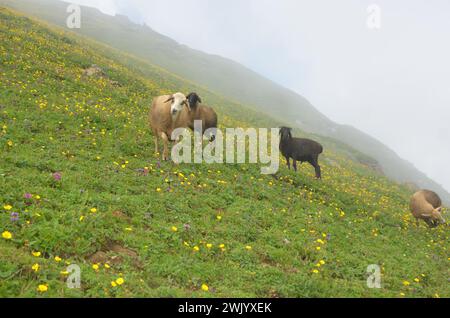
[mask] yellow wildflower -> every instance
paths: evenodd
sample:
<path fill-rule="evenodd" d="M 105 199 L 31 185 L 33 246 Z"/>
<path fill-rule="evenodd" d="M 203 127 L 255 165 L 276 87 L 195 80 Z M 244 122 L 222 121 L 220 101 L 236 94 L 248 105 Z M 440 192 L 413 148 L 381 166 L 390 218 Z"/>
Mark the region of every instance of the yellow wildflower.
<path fill-rule="evenodd" d="M 120 277 L 121 278 L 116 279 L 116 281 L 115 281 L 117 285 L 121 285 L 126 281 L 124 279 Z"/>
<path fill-rule="evenodd" d="M 2 233 L 2 237 L 7 240 L 12 239 L 12 235 L 9 231 L 5 231 Z"/>
<path fill-rule="evenodd" d="M 42 293 L 47 292 L 48 290 L 48 285 L 44 285 L 42 284 L 38 286 L 37 290 Z"/>

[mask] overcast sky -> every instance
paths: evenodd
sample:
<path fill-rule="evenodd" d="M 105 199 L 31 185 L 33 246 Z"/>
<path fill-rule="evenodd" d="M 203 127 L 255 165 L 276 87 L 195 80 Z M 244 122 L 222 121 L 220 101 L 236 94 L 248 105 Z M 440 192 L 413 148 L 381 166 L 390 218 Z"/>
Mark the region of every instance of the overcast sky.
<path fill-rule="evenodd" d="M 96 7 L 108 14 L 124 14 L 137 23 L 144 23 L 155 30 L 193 48 L 227 57 L 239 62 L 270 79 L 290 88 L 309 99 L 312 104 L 331 119 L 337 122 L 354 126 L 382 141 L 429 176 L 450 190 L 450 0 L 382 0 L 378 1 L 354 0 L 230 0 L 224 1 L 202 0 L 73 0 L 73 2 Z M 375 3 L 380 9 L 380 29 L 372 29 L 367 26 L 369 15 L 368 6 Z"/>

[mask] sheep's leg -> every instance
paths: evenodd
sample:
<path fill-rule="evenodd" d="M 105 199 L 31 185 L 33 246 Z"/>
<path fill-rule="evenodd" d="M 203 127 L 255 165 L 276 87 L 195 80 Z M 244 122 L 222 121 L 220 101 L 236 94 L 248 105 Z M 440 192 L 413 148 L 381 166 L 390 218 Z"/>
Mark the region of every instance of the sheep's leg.
<path fill-rule="evenodd" d="M 169 159 L 168 152 L 168 148 L 169 140 L 167 135 L 165 134 L 167 133 L 162 132 L 161 135 L 161 137 L 163 141 L 164 145 L 163 156 L 162 160 L 166 161 L 167 160 Z"/>
<path fill-rule="evenodd" d="M 216 140 L 216 136 L 217 132 L 216 129 L 217 128 L 213 129 L 210 133 L 208 137 L 209 137 L 209 142 L 212 143 Z"/>
<path fill-rule="evenodd" d="M 315 169 L 316 178 L 319 179 L 321 179 L 321 168 L 319 164 L 318 163 L 318 158 L 312 158 L 312 161 L 311 159 L 310 163 Z"/>
<path fill-rule="evenodd" d="M 294 158 L 293 160 L 293 167 L 295 172 L 297 172 L 297 162 Z"/>
<path fill-rule="evenodd" d="M 316 164 L 315 169 L 316 177 L 317 179 L 321 179 L 321 168 L 319 164 Z"/>
<path fill-rule="evenodd" d="M 290 158 L 288 157 L 286 157 L 287 165 L 287 166 L 290 171 Z"/>
<path fill-rule="evenodd" d="M 154 136 L 155 152 L 155 154 L 159 154 L 159 139 L 157 133 L 155 133 Z"/>

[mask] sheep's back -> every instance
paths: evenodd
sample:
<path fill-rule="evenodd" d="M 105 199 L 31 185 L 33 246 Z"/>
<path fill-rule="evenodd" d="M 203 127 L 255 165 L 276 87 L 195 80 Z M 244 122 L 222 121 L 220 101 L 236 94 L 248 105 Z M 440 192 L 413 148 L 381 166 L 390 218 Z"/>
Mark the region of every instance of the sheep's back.
<path fill-rule="evenodd" d="M 170 97 L 170 95 L 159 96 L 154 98 L 150 112 L 150 123 L 153 128 L 159 127 L 164 128 L 162 127 L 170 126 L 171 122 L 170 109 L 170 103 L 165 103 Z"/>
<path fill-rule="evenodd" d="M 417 217 L 421 216 L 423 214 L 428 214 L 432 212 L 432 210 L 441 206 L 441 200 L 437 194 L 431 191 L 427 190 L 420 190 L 411 197 L 410 206 L 412 214 Z"/>
<path fill-rule="evenodd" d="M 198 114 L 196 117 L 197 120 L 202 120 L 204 125 L 206 129 L 211 128 L 217 128 L 217 124 L 218 120 L 217 114 L 212 107 L 203 104 L 198 106 Z"/>
<path fill-rule="evenodd" d="M 428 190 L 420 190 L 422 191 L 418 191 L 422 194 L 426 201 L 432 205 L 434 209 L 438 208 L 442 206 L 442 202 L 440 198 L 435 192 Z"/>
<path fill-rule="evenodd" d="M 301 149 L 302 154 L 311 155 L 317 155 L 322 153 L 323 152 L 323 148 L 321 144 L 315 141 L 310 139 L 298 138 L 293 138 L 293 144 L 294 144 L 296 148 Z"/>

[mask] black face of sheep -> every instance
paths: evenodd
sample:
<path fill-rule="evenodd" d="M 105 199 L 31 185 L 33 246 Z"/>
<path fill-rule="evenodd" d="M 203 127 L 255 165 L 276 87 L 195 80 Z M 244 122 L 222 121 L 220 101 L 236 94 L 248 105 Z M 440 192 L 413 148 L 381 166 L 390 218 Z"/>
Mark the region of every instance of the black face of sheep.
<path fill-rule="evenodd" d="M 198 103 L 202 103 L 201 99 L 198 95 L 197 93 L 193 92 L 189 94 L 188 93 L 187 97 L 186 97 L 188 101 L 191 108 L 192 109 L 196 107 Z"/>
<path fill-rule="evenodd" d="M 320 144 L 315 141 L 309 139 L 295 138 L 292 137 L 292 129 L 287 127 L 280 127 L 280 145 L 279 147 L 282 154 L 286 159 L 289 170 L 290 168 L 290 159 L 293 158 L 293 166 L 295 171 L 297 171 L 297 161 L 300 161 L 300 163 L 307 162 L 311 164 L 315 168 L 316 178 L 321 179 L 321 170 L 320 166 L 318 162 L 319 155 L 323 152 L 323 148 Z"/>

